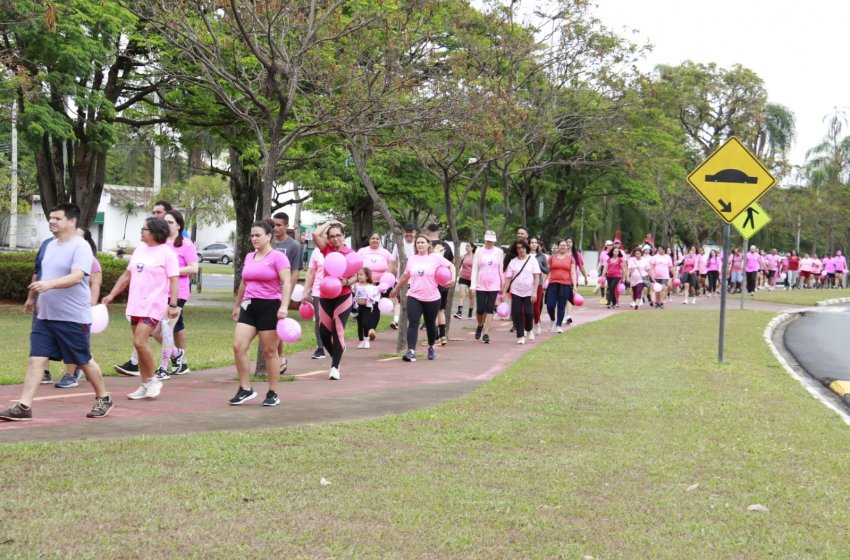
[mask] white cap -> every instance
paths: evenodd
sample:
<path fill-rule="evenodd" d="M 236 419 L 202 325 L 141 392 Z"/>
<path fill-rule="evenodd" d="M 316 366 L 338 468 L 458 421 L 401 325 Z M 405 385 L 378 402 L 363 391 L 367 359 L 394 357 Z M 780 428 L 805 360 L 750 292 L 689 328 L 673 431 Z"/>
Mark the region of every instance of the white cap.
<path fill-rule="evenodd" d="M 610 240 L 606 240 L 605 243 L 605 245 L 610 245 L 614 243 Z"/>
<path fill-rule="evenodd" d="M 484 235 L 484 240 L 492 242 L 496 243 L 497 239 L 495 232 L 491 230 L 487 230 Z"/>

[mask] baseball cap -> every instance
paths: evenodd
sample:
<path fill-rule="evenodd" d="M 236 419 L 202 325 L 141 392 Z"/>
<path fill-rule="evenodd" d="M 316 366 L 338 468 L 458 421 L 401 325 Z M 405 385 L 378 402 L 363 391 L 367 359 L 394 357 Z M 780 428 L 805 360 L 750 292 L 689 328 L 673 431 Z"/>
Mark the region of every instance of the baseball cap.
<path fill-rule="evenodd" d="M 614 244 L 621 244 L 621 241 L 619 240 L 614 240 Z"/>
<path fill-rule="evenodd" d="M 415 231 L 417 228 L 415 224 L 411 223 L 408 223 L 404 225 L 404 230 L 407 231 Z"/>
<path fill-rule="evenodd" d="M 612 241 L 610 240 L 606 240 L 605 243 L 605 245 L 611 245 L 612 243 Z"/>
<path fill-rule="evenodd" d="M 486 241 L 490 241 L 495 243 L 497 241 L 497 237 L 494 231 L 490 230 L 486 230 L 484 236 L 484 240 Z"/>

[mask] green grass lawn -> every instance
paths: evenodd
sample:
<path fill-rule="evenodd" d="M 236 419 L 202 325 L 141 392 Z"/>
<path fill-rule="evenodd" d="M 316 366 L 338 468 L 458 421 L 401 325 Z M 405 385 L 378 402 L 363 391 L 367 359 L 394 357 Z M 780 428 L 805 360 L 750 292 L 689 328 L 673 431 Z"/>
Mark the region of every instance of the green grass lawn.
<path fill-rule="evenodd" d="M 216 274 L 233 275 L 234 271 L 234 266 L 232 263 L 227 265 L 217 263 L 203 262 L 205 263 L 198 263 L 203 274 Z"/>
<path fill-rule="evenodd" d="M 761 301 L 767 301 L 786 304 L 804 305 L 808 306 L 815 305 L 817 302 L 832 299 L 850 297 L 850 289 L 809 289 L 807 290 L 794 290 L 788 291 L 780 290 L 776 290 L 772 292 L 762 291 L 757 291 L 754 298 Z M 740 298 L 740 294 L 735 294 L 733 298 Z"/>
<path fill-rule="evenodd" d="M 234 326 L 230 307 L 187 307 L 186 318 L 188 342 L 187 355 L 190 367 L 195 370 L 233 365 L 232 341 Z M 0 384 L 22 383 L 29 351 L 29 339 L 31 316 L 23 312 L 23 305 L 0 305 L 0 380 Z M 123 305 L 110 305 L 110 326 L 102 333 L 92 335 L 92 355 L 107 375 L 115 375 L 111 366 L 124 363 L 129 357 L 132 347 L 132 335 L 130 326 L 125 317 Z M 312 322 L 301 320 L 294 311 L 290 316 L 299 320 L 302 326 L 302 337 L 299 341 L 286 345 L 286 352 L 295 352 L 315 347 Z M 51 370 L 56 381 L 64 372 L 64 364 L 52 361 Z M 351 319 L 346 326 L 347 337 L 356 337 L 356 321 Z M 391 319 L 383 316 L 378 330 L 386 329 Z M 255 339 L 248 355 L 255 360 L 257 343 Z M 159 346 L 152 340 L 155 356 L 159 357 Z M 234 301 L 232 296 L 226 301 Z"/>
<path fill-rule="evenodd" d="M 850 428 L 808 394 L 780 368 L 761 338 L 769 313 L 730 310 L 725 365 L 716 365 L 716 324 L 697 310 L 672 313 L 623 313 L 545 340 L 497 378 L 465 398 L 408 414 L 365 421 L 245 432 L 36 444 L 13 444 L 0 447 L 3 522 L 0 526 L 0 557 L 229 558 L 427 558 L 538 559 L 827 558 L 848 558 L 850 546 L 843 532 L 850 521 L 850 483 L 846 475 L 850 451 Z M 747 513 L 748 505 L 767 505 L 768 513 Z"/>

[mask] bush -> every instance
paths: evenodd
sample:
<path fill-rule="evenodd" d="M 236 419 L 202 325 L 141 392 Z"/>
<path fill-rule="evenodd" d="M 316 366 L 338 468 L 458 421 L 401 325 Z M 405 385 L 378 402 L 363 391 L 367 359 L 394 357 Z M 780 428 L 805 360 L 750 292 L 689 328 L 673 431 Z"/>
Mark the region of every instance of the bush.
<path fill-rule="evenodd" d="M 28 286 L 32 280 L 36 252 L 9 252 L 0 254 L 0 300 L 12 301 L 22 303 L 26 300 L 28 293 Z M 126 270 L 127 262 L 104 253 L 99 253 L 97 257 L 103 269 L 103 279 L 100 296 L 102 297 L 108 293 L 121 275 Z M 126 302 L 127 289 L 114 301 L 119 302 Z"/>

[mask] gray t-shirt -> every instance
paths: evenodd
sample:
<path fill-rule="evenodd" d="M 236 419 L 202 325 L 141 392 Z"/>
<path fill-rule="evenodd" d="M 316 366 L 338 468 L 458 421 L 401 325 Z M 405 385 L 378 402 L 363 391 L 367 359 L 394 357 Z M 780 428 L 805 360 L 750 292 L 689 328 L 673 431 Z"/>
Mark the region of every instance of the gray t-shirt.
<path fill-rule="evenodd" d="M 54 239 L 46 247 L 41 265 L 41 281 L 57 279 L 70 274 L 72 270 L 80 270 L 84 272 L 83 281 L 69 288 L 52 289 L 40 294 L 38 300 L 38 319 L 45 320 L 67 321 L 84 324 L 91 324 L 90 295 L 89 277 L 92 266 L 93 255 L 89 244 L 83 239 L 76 236 L 64 243 Z"/>
<path fill-rule="evenodd" d="M 290 264 L 291 270 L 299 270 L 303 269 L 303 251 L 300 243 L 290 236 L 287 236 L 282 242 L 278 242 L 272 237 L 272 244 L 275 249 L 284 253 L 287 257 Z"/>

